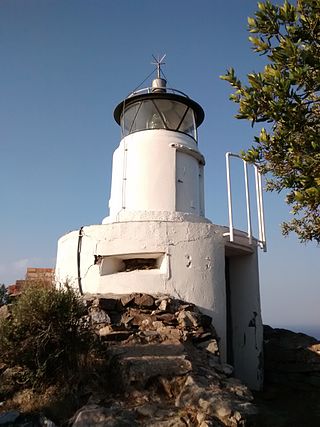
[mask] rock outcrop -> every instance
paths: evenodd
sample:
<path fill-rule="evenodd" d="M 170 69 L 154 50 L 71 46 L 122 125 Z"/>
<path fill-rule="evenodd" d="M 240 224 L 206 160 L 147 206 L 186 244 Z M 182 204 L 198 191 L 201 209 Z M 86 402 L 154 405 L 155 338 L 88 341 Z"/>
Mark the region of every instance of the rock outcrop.
<path fill-rule="evenodd" d="M 77 388 L 75 405 L 63 397 L 55 411 L 46 411 L 43 405 L 44 413 L 17 410 L 19 406 L 7 405 L 6 401 L 0 402 L 0 426 L 56 427 L 62 424 L 74 427 L 102 426 L 109 427 L 141 426 L 166 427 L 252 426 L 263 427 L 306 427 L 320 425 L 320 342 L 309 336 L 281 329 L 264 328 L 265 376 L 265 388 L 263 392 L 254 392 L 254 399 L 249 389 L 233 376 L 232 366 L 220 363 L 219 340 L 208 316 L 204 315 L 193 305 L 164 295 L 156 296 L 141 294 L 111 295 L 87 295 L 82 298 L 88 312 L 81 320 L 97 338 L 99 350 L 92 360 L 95 369 L 89 371 L 90 381 L 80 381 L 81 386 Z M 19 399 L 31 401 L 34 397 L 31 390 L 20 390 L 18 385 L 24 382 L 24 370 L 18 366 L 9 368 L 0 364 L 0 380 L 2 395 L 8 388 L 8 396 L 17 393 Z M 1 307 L 0 318 L 10 317 L 10 308 Z M 48 400 L 57 398 L 56 391 L 47 389 Z"/>
<path fill-rule="evenodd" d="M 220 363 L 219 341 L 211 322 L 211 318 L 201 313 L 194 305 L 166 296 L 141 294 L 119 295 L 110 294 L 106 295 L 86 295 L 82 298 L 87 309 L 87 315 L 81 320 L 93 331 L 100 343 L 99 355 L 95 362 L 99 367 L 99 376 L 96 383 L 104 385 L 86 389 L 86 403 L 78 409 L 69 422 L 72 427 L 113 426 L 195 427 L 222 426 L 254 426 L 257 411 L 252 402 L 253 396 L 246 386 L 239 380 L 232 377 L 233 370 L 232 366 Z M 18 421 L 11 424 L 20 426 L 19 421 L 23 415 L 15 414 Z M 27 425 L 49 425 L 40 423 L 38 418 L 37 424 Z M 2 377 L 8 376 L 4 370 Z"/>
<path fill-rule="evenodd" d="M 297 333 L 283 329 L 274 329 L 269 326 L 264 326 L 265 381 L 264 392 L 255 393 L 255 402 L 259 409 L 259 415 L 257 422 L 260 427 L 311 427 L 320 425 L 320 342 L 314 338 L 302 333 Z"/>
<path fill-rule="evenodd" d="M 72 427 L 82 427 L 92 425 L 100 425 L 157 426 L 240 426 L 253 425 L 256 409 L 252 403 L 252 393 L 238 380 L 231 377 L 233 371 L 232 366 L 220 363 L 218 338 L 211 322 L 211 318 L 201 313 L 194 305 L 165 296 L 155 296 L 143 294 L 112 295 L 83 297 L 89 310 L 86 321 L 90 324 L 103 343 L 108 364 L 107 380 L 111 383 L 111 392 L 107 406 L 96 401 L 81 408 L 74 417 Z"/>
<path fill-rule="evenodd" d="M 313 387 L 320 388 L 320 342 L 314 338 L 302 333 L 297 333 L 284 329 L 274 329 L 266 325 L 264 328 L 265 354 L 265 378 L 267 383 L 276 383 L 290 385 L 297 389 L 309 389 Z"/>

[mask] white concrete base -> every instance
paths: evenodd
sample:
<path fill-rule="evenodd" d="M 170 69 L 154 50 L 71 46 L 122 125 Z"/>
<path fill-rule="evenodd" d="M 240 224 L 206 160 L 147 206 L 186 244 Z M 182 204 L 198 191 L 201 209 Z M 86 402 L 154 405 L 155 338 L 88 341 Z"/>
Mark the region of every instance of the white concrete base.
<path fill-rule="evenodd" d="M 84 293 L 119 293 L 142 292 L 154 294 L 159 293 L 165 293 L 195 304 L 213 318 L 213 322 L 220 336 L 225 336 L 225 310 L 224 263 L 224 240 L 221 232 L 221 228 L 207 223 L 145 221 L 139 222 L 122 222 L 84 227 L 81 241 L 80 264 L 81 285 Z M 79 232 L 75 231 L 62 237 L 58 243 L 56 274 L 59 281 L 69 280 L 76 288 L 78 287 L 77 252 Z M 128 257 L 135 258 L 160 258 L 158 268 L 147 270 L 121 271 L 120 261 Z"/>
<path fill-rule="evenodd" d="M 179 219 L 168 221 L 168 216 L 164 213 L 165 220 L 151 220 L 152 214 L 148 213 L 149 220 L 137 216 L 135 221 L 130 221 L 130 214 L 126 221 L 109 223 L 84 227 L 79 238 L 79 231 L 68 233 L 59 239 L 56 270 L 57 280 L 61 282 L 68 280 L 77 289 L 79 285 L 78 268 L 80 272 L 80 284 L 84 293 L 122 293 L 141 292 L 153 294 L 164 293 L 194 303 L 205 313 L 212 317 L 214 325 L 221 340 L 220 345 L 222 360 L 227 361 L 227 313 L 225 259 L 227 242 L 224 236 L 225 228 L 212 224 L 204 219 L 189 216 L 190 221 L 186 221 L 185 214 Z M 259 367 L 259 356 L 262 350 L 262 345 L 258 269 L 256 254 L 256 248 L 248 254 L 238 258 L 239 265 L 232 270 L 232 289 L 231 316 L 234 321 L 232 338 L 234 361 L 245 360 L 245 370 L 240 363 L 236 374 L 254 388 L 259 388 L 261 384 L 256 372 Z M 251 319 L 253 310 L 258 314 L 255 319 L 258 332 L 254 343 L 251 339 L 247 344 L 240 340 L 244 333 L 250 334 L 253 330 L 248 325 L 247 318 Z M 146 269 L 132 269 L 132 263 L 139 262 L 146 260 Z M 248 276 L 252 277 L 249 288 L 245 290 Z M 237 298 L 241 303 L 241 311 L 237 309 Z M 241 296 L 237 288 L 237 280 L 241 286 Z M 241 258 L 247 260 L 241 269 Z M 244 318 L 238 325 L 239 316 Z M 248 258 L 254 260 L 248 263 Z"/>

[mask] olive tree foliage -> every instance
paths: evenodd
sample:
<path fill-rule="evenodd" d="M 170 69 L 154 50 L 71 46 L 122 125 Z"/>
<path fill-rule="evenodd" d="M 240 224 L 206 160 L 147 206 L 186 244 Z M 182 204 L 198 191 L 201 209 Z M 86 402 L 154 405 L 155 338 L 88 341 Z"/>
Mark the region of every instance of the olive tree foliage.
<path fill-rule="evenodd" d="M 244 84 L 237 78 L 232 67 L 221 78 L 229 82 L 234 89 L 234 93 L 230 95 L 230 99 L 239 105 L 237 118 L 250 120 L 253 127 L 255 123 L 264 122 L 269 124 L 262 127 L 251 148 L 241 154 L 246 161 L 259 164 L 261 172 L 267 174 L 267 190 L 286 191 L 286 201 L 292 208 L 291 212 L 293 216 L 291 220 L 282 224 L 282 230 L 284 235 L 294 231 L 302 242 L 313 241 L 320 243 L 320 0 L 297 0 L 294 5 L 285 0 L 284 5 L 277 5 L 268 1 L 258 3 L 258 9 L 253 17 L 248 17 L 249 39 L 255 52 L 266 57 L 267 63 L 262 72 L 253 72 L 247 75 L 248 83 Z"/>

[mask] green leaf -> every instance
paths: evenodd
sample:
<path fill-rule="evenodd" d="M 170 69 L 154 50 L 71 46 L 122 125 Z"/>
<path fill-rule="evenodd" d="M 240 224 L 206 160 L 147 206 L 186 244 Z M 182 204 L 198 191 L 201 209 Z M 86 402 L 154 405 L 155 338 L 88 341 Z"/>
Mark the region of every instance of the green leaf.
<path fill-rule="evenodd" d="M 295 200 L 299 202 L 303 201 L 304 197 L 303 193 L 299 191 L 295 191 L 294 193 L 295 197 Z"/>
<path fill-rule="evenodd" d="M 256 37 L 251 36 L 247 39 L 249 39 L 251 43 L 255 46 L 255 50 L 258 51 L 264 51 L 268 49 L 269 47 L 268 43 L 264 42 L 263 40 Z"/>
<path fill-rule="evenodd" d="M 254 18 L 249 17 L 247 18 L 249 26 L 254 27 L 256 26 L 256 22 Z"/>
<path fill-rule="evenodd" d="M 269 137 L 265 129 L 266 128 L 262 128 L 260 132 L 259 141 L 262 142 L 267 142 L 269 138 Z"/>

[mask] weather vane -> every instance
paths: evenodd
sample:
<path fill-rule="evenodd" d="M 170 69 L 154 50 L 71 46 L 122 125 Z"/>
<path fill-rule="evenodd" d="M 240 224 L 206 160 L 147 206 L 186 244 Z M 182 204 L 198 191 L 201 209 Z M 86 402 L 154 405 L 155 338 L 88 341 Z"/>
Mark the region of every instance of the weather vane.
<path fill-rule="evenodd" d="M 150 63 L 157 66 L 157 78 L 161 78 L 161 65 L 162 65 L 166 64 L 163 61 L 166 56 L 166 54 L 164 54 L 160 59 L 160 55 L 157 56 L 157 59 L 153 54 L 152 57 L 153 57 L 155 62 Z"/>

